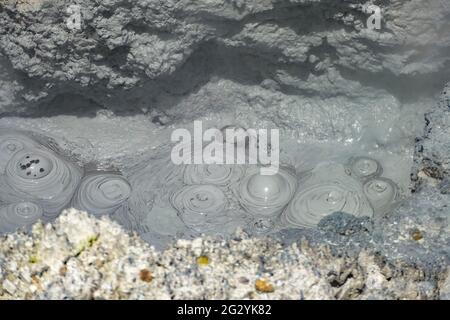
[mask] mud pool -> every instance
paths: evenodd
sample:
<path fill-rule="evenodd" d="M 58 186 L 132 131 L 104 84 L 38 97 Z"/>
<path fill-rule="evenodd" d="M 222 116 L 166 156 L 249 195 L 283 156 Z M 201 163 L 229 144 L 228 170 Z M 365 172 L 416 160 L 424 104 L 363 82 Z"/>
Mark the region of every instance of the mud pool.
<path fill-rule="evenodd" d="M 409 195 L 409 175 L 412 163 L 411 145 L 400 147 L 398 152 L 389 151 L 379 145 L 371 150 L 358 143 L 331 143 L 303 144 L 285 133 L 280 140 L 280 169 L 276 175 L 265 176 L 261 174 L 259 165 L 249 164 L 222 165 L 208 164 L 174 165 L 170 157 L 172 141 L 159 141 L 160 146 L 134 158 L 132 163 L 125 161 L 117 165 L 111 162 L 92 159 L 95 153 L 92 143 L 85 138 L 72 141 L 68 138 L 46 135 L 42 132 L 20 130 L 4 127 L 0 133 L 1 157 L 1 231 L 5 233 L 28 227 L 40 219 L 51 221 L 65 208 L 73 207 L 97 216 L 109 215 L 156 247 L 163 247 L 178 238 L 191 238 L 204 234 L 228 238 L 239 228 L 254 236 L 266 235 L 290 228 L 315 228 L 322 219 L 337 211 L 357 216 L 366 216 L 377 220 L 390 212 Z M 242 127 L 235 123 L 222 123 L 219 125 Z M 235 142 L 232 148 L 239 148 Z"/>

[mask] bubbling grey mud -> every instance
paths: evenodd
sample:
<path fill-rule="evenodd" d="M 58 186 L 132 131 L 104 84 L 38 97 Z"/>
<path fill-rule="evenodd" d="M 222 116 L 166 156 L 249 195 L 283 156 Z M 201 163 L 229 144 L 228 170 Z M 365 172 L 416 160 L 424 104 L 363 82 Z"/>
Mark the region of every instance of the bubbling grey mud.
<path fill-rule="evenodd" d="M 283 164 L 275 175 L 261 175 L 260 166 L 252 164 L 228 165 L 209 164 L 175 165 L 170 162 L 170 150 L 163 148 L 156 156 L 124 169 L 124 173 L 85 169 L 92 167 L 92 163 L 77 164 L 81 161 L 70 156 L 72 150 L 64 150 L 53 141 L 36 133 L 7 130 L 2 130 L 0 136 L 1 155 L 0 198 L 2 205 L 0 212 L 0 232 L 7 233 L 22 229 L 26 230 L 38 220 L 51 221 L 65 208 L 73 207 L 97 216 L 110 215 L 132 231 L 136 232 L 151 243 L 160 246 L 181 237 L 193 237 L 202 234 L 226 236 L 232 235 L 237 228 L 242 228 L 252 235 L 264 235 L 287 228 L 314 228 L 324 218 L 336 212 L 343 212 L 356 216 L 378 217 L 391 211 L 405 195 L 394 181 L 383 176 L 383 166 L 378 160 L 365 156 L 355 156 L 341 162 L 324 161 L 307 170 L 301 170 L 295 163 Z M 244 146 L 233 144 L 236 149 Z"/>
<path fill-rule="evenodd" d="M 85 171 L 76 164 L 75 159 L 68 158 L 57 146 L 55 142 L 33 133 L 5 129 L 0 132 L 1 159 L 0 192 L 0 199 L 2 206 L 0 210 L 0 233 L 10 233 L 22 228 L 26 229 L 39 220 L 49 221 L 57 217 L 63 209 L 72 206 L 85 210 L 96 215 L 113 213 L 128 197 L 131 189 L 126 181 L 121 176 L 99 172 L 83 177 Z"/>
<path fill-rule="evenodd" d="M 35 201 L 43 207 L 45 216 L 49 218 L 54 218 L 68 205 L 82 177 L 82 170 L 78 168 L 72 163 L 61 158 L 49 150 L 35 148 L 22 150 L 13 155 L 6 167 L 4 174 L 0 179 L 0 184 L 2 187 L 1 199 L 6 202 L 14 201 Z"/>
<path fill-rule="evenodd" d="M 318 163 L 310 170 L 292 160 L 283 164 L 276 175 L 261 175 L 260 166 L 248 163 L 237 165 L 197 164 L 175 165 L 169 161 L 171 152 L 164 148 L 155 152 L 157 156 L 151 157 L 127 171 L 132 172 L 128 176 L 132 190 L 130 198 L 113 216 L 130 229 L 136 231 L 152 244 L 158 244 L 181 237 L 193 237 L 201 234 L 227 236 L 232 235 L 236 228 L 242 228 L 254 236 L 270 234 L 288 228 L 314 228 L 324 218 L 336 212 L 343 212 L 357 216 L 366 216 L 376 219 L 392 210 L 406 194 L 393 180 L 383 176 L 383 166 L 379 160 L 366 156 L 343 157 L 341 162 L 333 161 L 325 161 Z M 293 159 L 299 155 L 295 154 L 284 158 Z M 234 144 L 235 149 L 242 148 L 242 145 Z"/>
<path fill-rule="evenodd" d="M 183 227 L 172 232 L 172 236 L 207 234 L 231 234 L 236 227 L 241 227 L 253 235 L 267 234 L 285 228 L 294 228 L 315 227 L 321 219 L 340 210 L 358 216 L 366 215 L 371 217 L 382 212 L 377 209 L 378 202 L 371 203 L 372 198 L 363 191 L 364 183 L 372 182 L 383 173 L 382 165 L 377 160 L 367 157 L 355 157 L 341 164 L 336 162 L 319 164 L 311 171 L 298 170 L 292 165 L 284 165 L 275 176 L 262 176 L 257 165 L 188 165 L 176 168 L 180 171 L 175 176 L 173 164 L 164 165 L 154 158 L 155 163 L 159 163 L 156 169 L 150 164 L 136 174 L 141 187 L 133 188 L 153 191 L 142 192 L 142 196 L 151 206 L 146 208 L 142 198 L 139 207 L 127 208 L 133 212 L 128 217 L 136 217 L 136 209 L 141 210 L 140 215 L 144 219 L 134 224 L 141 226 L 147 224 L 143 232 L 147 235 L 153 231 L 153 238 L 160 228 L 153 228 L 153 224 L 160 225 L 162 220 L 172 217 L 173 221 L 181 220 L 189 231 L 183 234 Z M 318 201 L 312 211 L 296 207 L 295 216 L 305 217 L 313 215 L 313 221 L 308 223 L 299 223 L 289 218 L 298 198 L 306 197 L 308 203 L 310 195 L 307 185 L 312 185 L 318 188 Z M 162 186 L 160 178 L 167 178 L 166 190 L 170 196 L 170 207 L 162 197 L 157 196 L 155 190 Z M 148 187 L 150 180 L 158 180 L 153 189 Z M 151 210 L 153 218 L 149 220 L 145 210 Z M 394 207 L 395 203 L 387 201 L 388 206 Z M 311 195 L 313 199 L 317 195 L 315 190 Z M 148 177 L 141 175 L 148 170 Z M 338 193 L 332 188 L 340 188 Z M 154 192 L 153 198 L 148 196 Z M 331 184 L 331 189 L 327 188 Z"/>

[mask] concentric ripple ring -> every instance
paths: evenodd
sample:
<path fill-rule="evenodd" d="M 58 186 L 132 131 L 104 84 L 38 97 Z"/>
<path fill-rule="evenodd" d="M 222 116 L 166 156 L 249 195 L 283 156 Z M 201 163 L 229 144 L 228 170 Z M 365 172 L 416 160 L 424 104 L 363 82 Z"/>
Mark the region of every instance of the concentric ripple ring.
<path fill-rule="evenodd" d="M 105 215 L 114 213 L 131 195 L 131 187 L 127 180 L 118 174 L 105 174 L 97 173 L 86 176 L 82 181 L 75 195 L 72 203 L 73 207 L 95 215 Z"/>
<path fill-rule="evenodd" d="M 241 178 L 244 172 L 243 166 L 233 165 L 200 164 L 202 165 L 187 165 L 184 172 L 184 182 L 189 185 L 198 184 L 209 184 L 223 186 L 227 186 L 236 182 Z"/>
<path fill-rule="evenodd" d="M 383 172 L 383 169 L 381 165 L 377 160 L 367 157 L 355 157 L 350 159 L 348 166 L 349 168 L 350 175 L 354 177 L 362 180 L 366 180 L 372 178 L 380 176 Z"/>
<path fill-rule="evenodd" d="M 293 199 L 282 215 L 281 220 L 285 226 L 294 227 L 314 227 L 319 223 L 321 219 L 335 212 L 343 212 L 357 216 L 373 216 L 373 210 L 367 198 L 362 191 L 362 185 L 359 180 L 347 175 L 345 168 L 342 164 L 331 162 L 324 162 L 318 164 L 314 169 L 304 174 L 302 181 L 299 182 L 299 187 Z"/>
<path fill-rule="evenodd" d="M 357 216 L 367 215 L 371 216 L 373 212 L 363 194 L 349 188 L 344 185 L 340 182 L 336 181 L 313 186 L 300 190 L 289 205 L 283 215 L 284 222 L 291 226 L 298 227 L 313 227 L 317 225 L 321 219 L 335 212 L 343 212 Z"/>
<path fill-rule="evenodd" d="M 176 192 L 170 198 L 172 205 L 178 212 L 180 217 L 185 224 L 192 229 L 199 230 L 206 228 L 208 223 L 213 223 L 222 216 L 228 205 L 228 202 L 226 197 L 222 190 L 215 186 L 211 185 L 195 185 L 191 186 L 187 186 Z"/>
<path fill-rule="evenodd" d="M 3 173 L 8 163 L 13 156 L 18 152 L 26 148 L 34 148 L 37 146 L 37 142 L 20 133 L 3 133 L 3 131 L 0 131 L 0 173 Z"/>
<path fill-rule="evenodd" d="M 0 208 L 0 234 L 5 233 L 9 233 L 14 232 L 21 228 L 30 226 L 35 223 L 42 218 L 43 212 L 41 207 L 33 203 L 25 202 L 8 205 Z"/>
<path fill-rule="evenodd" d="M 372 205 L 374 209 L 377 214 L 383 214 L 391 208 L 391 206 L 395 204 L 399 196 L 399 191 L 397 186 L 392 180 L 385 178 L 377 178 L 366 182 L 363 187 L 364 192 Z"/>
<path fill-rule="evenodd" d="M 45 217 L 52 218 L 58 215 L 70 202 L 80 182 L 83 173 L 82 170 L 75 165 L 61 158 L 49 150 L 41 149 L 24 149 L 13 155 L 6 167 L 4 176 L 1 177 L 1 186 L 3 190 L 0 194 L 0 199 L 8 203 L 15 202 L 27 201 L 39 204 L 43 208 Z"/>

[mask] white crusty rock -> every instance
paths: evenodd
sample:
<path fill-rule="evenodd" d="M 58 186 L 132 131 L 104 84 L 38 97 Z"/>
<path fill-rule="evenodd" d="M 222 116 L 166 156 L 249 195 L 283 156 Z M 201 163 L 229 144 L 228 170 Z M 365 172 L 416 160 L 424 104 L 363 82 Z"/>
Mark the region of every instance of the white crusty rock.
<path fill-rule="evenodd" d="M 326 247 L 311 247 L 305 242 L 284 248 L 272 239 L 251 239 L 239 232 L 234 239 L 227 242 L 204 238 L 189 240 L 180 240 L 164 251 L 157 251 L 137 237 L 129 235 L 108 218 L 96 219 L 83 212 L 71 209 L 66 211 L 51 225 L 35 225 L 30 235 L 19 233 L 9 235 L 0 239 L 0 299 L 202 299 L 303 299 L 434 298 L 438 288 L 420 281 L 420 272 L 403 268 L 405 276 L 396 276 L 388 266 L 378 265 L 375 256 L 363 251 L 357 259 L 333 257 Z"/>

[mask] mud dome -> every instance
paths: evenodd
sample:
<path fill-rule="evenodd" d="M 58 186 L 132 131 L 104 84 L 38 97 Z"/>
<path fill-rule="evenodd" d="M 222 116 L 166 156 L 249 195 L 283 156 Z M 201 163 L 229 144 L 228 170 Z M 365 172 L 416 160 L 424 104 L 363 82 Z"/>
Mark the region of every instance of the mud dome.
<path fill-rule="evenodd" d="M 423 135 L 424 115 L 435 108 L 438 95 L 448 78 L 450 43 L 450 7 L 443 1 L 373 1 L 383 9 L 382 30 L 369 30 L 366 26 L 365 1 L 163 1 L 78 1 L 82 16 L 81 28 L 74 30 L 67 26 L 69 0 L 36 1 L 8 1 L 0 3 L 0 170 L 1 231 L 6 232 L 29 226 L 39 219 L 52 220 L 66 207 L 76 207 L 97 216 L 108 215 L 155 246 L 162 247 L 173 240 L 207 234 L 228 238 L 238 227 L 255 236 L 277 234 L 286 229 L 313 229 L 333 213 L 339 212 L 380 223 L 400 205 L 409 200 L 418 181 L 411 181 L 418 138 Z M 261 177 L 253 165 L 228 166 L 206 165 L 177 166 L 170 161 L 170 134 L 177 128 L 192 130 L 194 120 L 201 120 L 205 129 L 230 127 L 280 130 L 280 172 L 275 176 Z"/>

